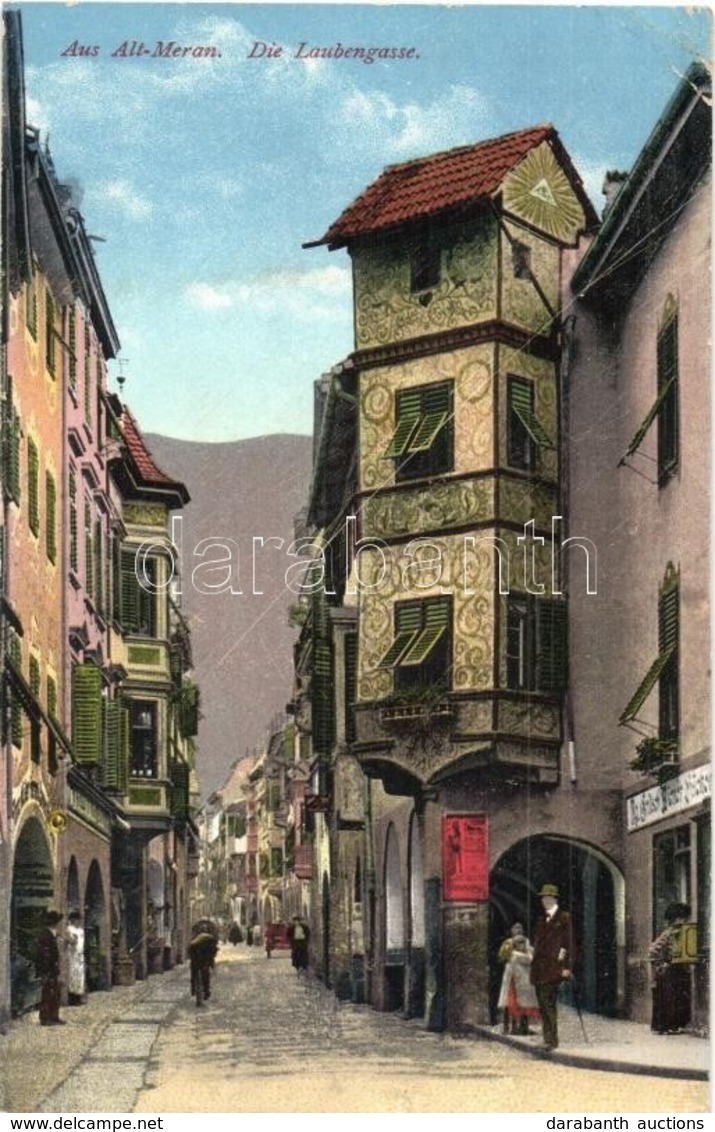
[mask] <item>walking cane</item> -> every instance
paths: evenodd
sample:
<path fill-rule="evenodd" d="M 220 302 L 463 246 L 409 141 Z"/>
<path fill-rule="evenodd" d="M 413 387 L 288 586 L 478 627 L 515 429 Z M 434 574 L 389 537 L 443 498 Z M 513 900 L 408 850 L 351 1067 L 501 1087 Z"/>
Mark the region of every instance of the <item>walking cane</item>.
<path fill-rule="evenodd" d="M 584 1039 L 587 1044 L 589 1043 L 589 1039 L 586 1030 L 582 1014 L 580 1002 L 580 997 L 576 980 L 573 975 L 570 977 L 573 1002 L 575 1006 L 580 1023 Z"/>

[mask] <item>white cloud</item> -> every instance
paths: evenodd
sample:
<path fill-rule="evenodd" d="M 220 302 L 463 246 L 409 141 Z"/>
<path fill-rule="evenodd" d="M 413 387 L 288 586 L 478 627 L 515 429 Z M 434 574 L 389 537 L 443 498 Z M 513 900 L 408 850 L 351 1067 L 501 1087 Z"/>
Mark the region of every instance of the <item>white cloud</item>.
<path fill-rule="evenodd" d="M 206 310 L 213 310 L 231 307 L 233 303 L 231 296 L 225 291 L 221 291 L 204 282 L 196 282 L 187 288 L 186 295 L 191 305 Z"/>
<path fill-rule="evenodd" d="M 151 201 L 139 194 L 128 181 L 124 180 L 101 181 L 88 191 L 88 195 L 93 201 L 107 205 L 116 209 L 132 220 L 139 221 L 147 219 L 152 215 L 153 207 Z"/>
<path fill-rule="evenodd" d="M 186 298 L 191 305 L 204 309 L 239 308 L 244 315 L 251 312 L 262 315 L 280 313 L 314 321 L 334 316 L 337 307 L 342 313 L 351 292 L 351 278 L 349 269 L 331 265 L 324 268 L 310 271 L 277 271 L 252 280 L 230 280 L 218 286 L 201 281 L 191 284 L 186 291 Z"/>
<path fill-rule="evenodd" d="M 343 129 L 350 128 L 350 145 L 381 156 L 410 157 L 479 140 L 487 132 L 490 113 L 489 103 L 476 89 L 463 85 L 453 86 L 430 104 L 422 105 L 416 102 L 399 103 L 380 91 L 367 92 L 356 88 L 350 90 L 339 105 L 336 123 Z"/>

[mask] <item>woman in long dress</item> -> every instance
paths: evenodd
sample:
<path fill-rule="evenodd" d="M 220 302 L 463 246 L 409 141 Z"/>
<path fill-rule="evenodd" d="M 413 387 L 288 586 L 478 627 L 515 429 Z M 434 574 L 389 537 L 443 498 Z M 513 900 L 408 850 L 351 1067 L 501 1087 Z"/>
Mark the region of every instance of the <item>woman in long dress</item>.
<path fill-rule="evenodd" d="M 70 1005 L 80 1005 L 85 1001 L 86 985 L 85 962 L 85 935 L 79 912 L 74 912 L 69 915 L 66 931 L 66 941 L 68 956 L 68 972 L 69 976 L 68 993 L 68 1001 Z"/>

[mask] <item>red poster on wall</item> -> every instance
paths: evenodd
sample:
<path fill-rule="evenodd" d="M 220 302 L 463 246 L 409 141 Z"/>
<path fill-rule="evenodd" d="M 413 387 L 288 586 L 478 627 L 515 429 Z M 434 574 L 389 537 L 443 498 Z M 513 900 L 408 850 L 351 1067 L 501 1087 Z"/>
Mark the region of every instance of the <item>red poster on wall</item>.
<path fill-rule="evenodd" d="M 443 900 L 452 902 L 461 901 L 470 902 L 487 900 L 489 893 L 487 822 L 486 815 L 472 814 L 467 815 L 451 814 L 442 818 Z"/>

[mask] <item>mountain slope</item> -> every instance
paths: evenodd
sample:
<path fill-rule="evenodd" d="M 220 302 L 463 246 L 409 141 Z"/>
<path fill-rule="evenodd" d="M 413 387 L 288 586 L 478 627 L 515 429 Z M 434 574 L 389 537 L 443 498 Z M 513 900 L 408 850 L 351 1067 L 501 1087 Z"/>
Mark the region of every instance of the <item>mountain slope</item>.
<path fill-rule="evenodd" d="M 204 798 L 224 783 L 231 764 L 262 742 L 275 714 L 283 712 L 292 690 L 292 647 L 296 631 L 288 627 L 288 608 L 296 598 L 285 587 L 285 572 L 292 560 L 285 553 L 293 539 L 293 519 L 306 504 L 311 470 L 312 441 L 310 437 L 284 434 L 226 443 L 189 442 L 148 433 L 145 440 L 161 469 L 185 483 L 192 498 L 175 529 L 175 540 L 179 544 L 183 610 L 191 626 L 195 673 L 202 693 L 198 772 Z"/>

